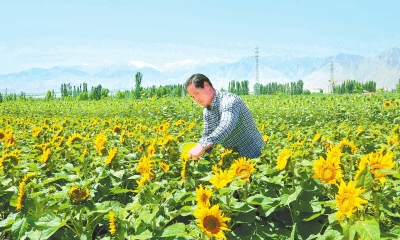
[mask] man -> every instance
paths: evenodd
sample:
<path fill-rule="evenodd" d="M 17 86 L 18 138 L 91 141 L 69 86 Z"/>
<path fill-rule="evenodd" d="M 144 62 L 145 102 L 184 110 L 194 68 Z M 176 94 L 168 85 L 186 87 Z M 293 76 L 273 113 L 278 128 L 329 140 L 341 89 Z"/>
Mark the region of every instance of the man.
<path fill-rule="evenodd" d="M 199 104 L 205 107 L 203 111 L 204 128 L 203 135 L 199 141 L 198 145 L 191 149 L 188 153 L 190 158 L 198 159 L 205 151 L 211 149 L 215 144 L 219 143 L 226 148 L 231 149 L 238 152 L 240 156 L 250 158 L 258 158 L 261 154 L 261 150 L 265 143 L 255 124 L 254 120 L 250 111 L 241 98 L 234 94 L 226 92 L 220 92 L 215 89 L 209 79 L 204 74 L 193 74 L 186 82 L 186 88 L 189 95 Z"/>

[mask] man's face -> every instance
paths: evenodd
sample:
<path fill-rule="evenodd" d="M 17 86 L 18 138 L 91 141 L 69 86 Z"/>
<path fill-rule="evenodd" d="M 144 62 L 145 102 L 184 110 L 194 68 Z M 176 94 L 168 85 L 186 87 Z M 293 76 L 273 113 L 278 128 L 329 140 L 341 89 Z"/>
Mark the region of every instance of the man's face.
<path fill-rule="evenodd" d="M 215 92 L 215 90 L 206 82 L 204 82 L 204 88 L 197 88 L 192 84 L 188 85 L 187 90 L 188 94 L 199 104 L 205 107 L 206 106 L 211 105 Z"/>

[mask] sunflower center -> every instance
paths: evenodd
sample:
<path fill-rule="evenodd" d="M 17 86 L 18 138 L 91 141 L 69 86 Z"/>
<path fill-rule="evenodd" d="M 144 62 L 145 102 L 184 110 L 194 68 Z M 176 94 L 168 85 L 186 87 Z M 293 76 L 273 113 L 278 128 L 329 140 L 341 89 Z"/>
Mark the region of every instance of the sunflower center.
<path fill-rule="evenodd" d="M 249 171 L 246 166 L 241 166 L 243 167 L 239 167 L 237 171 L 237 176 L 242 176 L 242 179 L 247 178 L 249 175 Z"/>
<path fill-rule="evenodd" d="M 213 234 L 215 234 L 219 232 L 220 230 L 220 224 L 218 220 L 215 216 L 206 216 L 203 221 L 203 225 L 205 229 Z"/>
<path fill-rule="evenodd" d="M 324 166 L 324 168 L 322 170 L 322 176 L 323 180 L 328 181 L 333 180 L 335 177 L 335 169 L 330 165 L 326 165 L 328 166 Z"/>
<path fill-rule="evenodd" d="M 346 211 L 351 211 L 353 206 L 352 200 L 347 196 L 346 196 L 342 199 L 341 204 L 340 208 L 342 209 L 342 211 L 348 212 Z"/>

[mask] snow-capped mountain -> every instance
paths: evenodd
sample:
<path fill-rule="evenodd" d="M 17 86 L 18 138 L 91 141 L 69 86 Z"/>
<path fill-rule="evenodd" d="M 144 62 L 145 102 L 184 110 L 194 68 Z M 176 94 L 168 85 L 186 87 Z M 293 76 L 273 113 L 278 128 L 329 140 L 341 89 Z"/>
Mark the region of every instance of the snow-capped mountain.
<path fill-rule="evenodd" d="M 203 61 L 188 59 L 160 66 L 156 66 L 140 61 L 133 61 L 125 63 L 109 64 L 101 66 L 89 66 L 85 65 L 75 66 L 55 66 L 49 69 L 33 68 L 24 71 L 0 75 L 0 92 L 38 94 L 45 93 L 49 90 L 59 91 L 62 83 L 69 83 L 73 86 L 78 86 L 83 83 L 87 83 L 89 88 L 100 84 L 104 87 L 113 90 L 133 89 L 135 85 L 135 76 L 137 72 L 141 72 L 143 76 L 142 83 L 144 87 L 155 85 L 183 84 L 193 73 L 202 73 L 209 77 L 215 87 L 227 89 L 230 80 L 249 80 L 251 88 L 255 83 L 256 70 L 255 65 L 255 56 L 245 57 L 235 62 L 229 62 L 219 59 L 210 59 Z M 362 82 L 375 81 L 378 88 L 391 89 L 395 88 L 400 78 L 400 49 L 395 47 L 373 57 L 367 57 L 342 53 L 324 58 L 310 57 L 299 57 L 271 56 L 259 58 L 259 80 L 262 85 L 272 82 L 285 83 L 303 80 L 305 88 L 310 90 L 320 88 L 326 91 L 329 85 L 328 81 L 331 77 L 331 70 L 333 66 L 333 74 L 336 84 L 348 79 L 352 79 Z"/>

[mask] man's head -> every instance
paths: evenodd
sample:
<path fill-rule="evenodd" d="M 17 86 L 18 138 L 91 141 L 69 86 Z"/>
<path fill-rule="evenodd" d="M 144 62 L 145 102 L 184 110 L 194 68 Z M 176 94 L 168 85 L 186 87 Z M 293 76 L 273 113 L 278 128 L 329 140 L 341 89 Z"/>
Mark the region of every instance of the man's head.
<path fill-rule="evenodd" d="M 186 88 L 189 95 L 199 104 L 205 107 L 211 105 L 213 98 L 214 98 L 215 90 L 212 85 L 210 81 L 205 75 L 201 74 L 193 74 L 186 82 Z"/>

